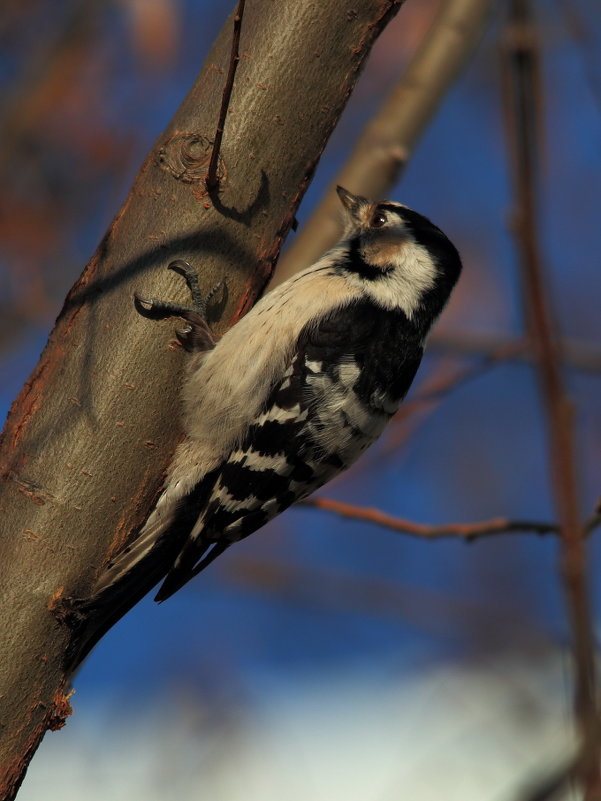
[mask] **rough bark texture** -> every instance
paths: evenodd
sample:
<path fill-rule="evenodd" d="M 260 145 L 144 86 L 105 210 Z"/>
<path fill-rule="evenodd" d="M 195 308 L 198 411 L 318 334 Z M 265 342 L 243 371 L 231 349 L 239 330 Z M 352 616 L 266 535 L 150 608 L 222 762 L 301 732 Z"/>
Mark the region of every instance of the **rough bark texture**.
<path fill-rule="evenodd" d="M 63 597 L 86 597 L 94 578 L 111 553 L 123 545 L 148 514 L 178 436 L 178 386 L 183 354 L 170 343 L 173 322 L 152 323 L 134 312 L 133 290 L 175 300 L 186 300 L 184 282 L 164 269 L 170 260 L 183 257 L 201 268 L 201 280 L 206 289 L 227 276 L 227 301 L 216 332 L 234 322 L 251 305 L 267 281 L 298 204 L 375 38 L 401 5 L 402 0 L 358 0 L 352 4 L 303 0 L 255 0 L 246 4 L 239 65 L 221 151 L 219 192 L 208 196 L 203 182 L 227 69 L 232 27 L 230 20 L 216 42 L 195 85 L 143 165 L 127 199 L 85 271 L 70 292 L 39 363 L 10 412 L 0 445 L 0 552 L 3 623 L 0 633 L 0 799 L 13 799 L 31 757 L 46 729 L 59 728 L 69 713 L 68 682 L 63 663 L 71 632 L 55 613 Z"/>

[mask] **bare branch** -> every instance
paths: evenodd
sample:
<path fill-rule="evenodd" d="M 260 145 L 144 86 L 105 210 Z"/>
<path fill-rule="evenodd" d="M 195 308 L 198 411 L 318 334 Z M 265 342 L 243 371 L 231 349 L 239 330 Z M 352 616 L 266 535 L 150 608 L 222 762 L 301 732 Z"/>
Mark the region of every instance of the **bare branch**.
<path fill-rule="evenodd" d="M 339 239 L 341 232 L 339 204 L 335 191 L 336 184 L 340 184 L 357 193 L 374 198 L 385 197 L 396 183 L 415 146 L 447 91 L 479 42 L 494 5 L 493 0 L 445 0 L 429 32 L 408 67 L 405 74 L 376 116 L 369 122 L 347 162 L 308 221 L 296 237 L 278 264 L 274 285 L 312 263 Z"/>
<path fill-rule="evenodd" d="M 588 535 L 594 532 L 601 524 L 601 501 L 599 501 L 594 512 L 585 522 L 583 527 L 586 534 Z"/>
<path fill-rule="evenodd" d="M 218 165 L 219 157 L 227 113 L 233 89 L 235 76 L 239 60 L 239 46 L 242 20 L 244 12 L 245 0 L 240 0 L 233 21 L 233 34 L 229 68 L 225 86 L 223 92 L 222 101 L 210 160 L 205 182 L 209 192 L 215 190 L 219 184 Z"/>
<path fill-rule="evenodd" d="M 94 36 L 94 31 L 105 8 L 104 0 L 94 0 L 84 4 L 65 4 L 66 18 L 48 51 L 46 45 L 29 53 L 28 67 L 21 79 L 13 82 L 9 91 L 3 99 L 2 122 L 0 129 L 0 170 L 4 171 L 14 158 L 15 150 L 26 141 L 30 141 L 32 133 L 43 129 L 50 109 L 61 101 L 61 97 L 82 68 Z"/>
<path fill-rule="evenodd" d="M 435 331 L 428 340 L 428 346 L 429 352 L 433 351 L 461 355 L 490 355 L 499 349 L 524 340 L 501 334 L 490 334 L 478 332 L 444 331 Z M 560 352 L 563 364 L 568 367 L 579 371 L 596 373 L 601 372 L 601 349 L 594 343 L 572 338 L 563 338 L 559 340 Z M 526 347 L 522 350 L 517 350 L 510 358 L 514 361 L 531 363 L 534 358 L 526 339 Z"/>
<path fill-rule="evenodd" d="M 302 505 L 333 513 L 342 517 L 375 524 L 399 533 L 403 533 L 429 540 L 454 537 L 470 541 L 493 535 L 509 533 L 534 533 L 544 535 L 558 532 L 558 526 L 552 523 L 534 521 L 512 520 L 505 518 L 499 518 L 473 523 L 453 523 L 438 525 L 426 525 L 390 515 L 375 508 L 362 507 L 321 497 L 312 497 L 301 501 Z"/>
<path fill-rule="evenodd" d="M 594 643 L 587 583 L 585 549 L 579 513 L 577 474 L 574 453 L 573 414 L 561 373 L 561 352 L 547 294 L 548 281 L 544 273 L 538 238 L 537 179 L 537 155 L 541 149 L 538 123 L 542 115 L 539 76 L 539 53 L 530 0 L 511 0 L 505 41 L 503 65 L 507 91 L 508 136 L 512 155 L 517 208 L 513 222 L 523 282 L 524 301 L 528 327 L 537 358 L 537 369 L 543 403 L 547 419 L 547 435 L 551 466 L 551 479 L 560 527 L 562 544 L 561 571 L 572 631 L 576 675 L 574 707 L 585 751 L 590 757 L 579 773 L 586 801 L 601 799 L 599 760 L 601 737 Z"/>
<path fill-rule="evenodd" d="M 596 62 L 598 51 L 598 42 L 596 30 L 597 16 L 597 9 L 592 3 L 587 10 L 586 4 L 573 3 L 568 0 L 561 0 L 560 7 L 564 22 L 565 29 L 570 35 L 576 46 L 574 51 L 581 60 L 584 76 L 591 96 L 599 114 L 601 110 L 601 79 Z"/>
<path fill-rule="evenodd" d="M 565 793 L 570 787 L 573 781 L 577 779 L 579 770 L 581 763 L 581 756 L 577 755 L 560 767 L 535 783 L 525 791 L 518 794 L 518 801 L 559 801 L 560 798 L 566 798 Z"/>

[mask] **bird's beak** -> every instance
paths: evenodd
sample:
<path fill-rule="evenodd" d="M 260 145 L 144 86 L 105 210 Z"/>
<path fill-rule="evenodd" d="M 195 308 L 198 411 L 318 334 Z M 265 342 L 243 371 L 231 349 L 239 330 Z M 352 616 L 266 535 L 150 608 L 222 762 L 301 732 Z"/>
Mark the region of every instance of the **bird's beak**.
<path fill-rule="evenodd" d="M 346 189 L 339 185 L 338 184 L 336 191 L 343 205 L 350 215 L 356 219 L 358 218 L 360 208 L 370 203 L 366 198 L 358 195 L 354 195 Z"/>

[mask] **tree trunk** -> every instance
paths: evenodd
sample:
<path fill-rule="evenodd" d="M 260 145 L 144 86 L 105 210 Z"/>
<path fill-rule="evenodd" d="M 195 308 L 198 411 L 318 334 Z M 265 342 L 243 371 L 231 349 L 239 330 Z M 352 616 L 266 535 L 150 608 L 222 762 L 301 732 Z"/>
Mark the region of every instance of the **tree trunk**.
<path fill-rule="evenodd" d="M 200 269 L 204 290 L 226 276 L 227 301 L 217 333 L 236 321 L 252 304 L 268 279 L 298 204 L 374 40 L 401 5 L 402 0 L 358 0 L 354 4 L 300 0 L 248 0 L 242 27 L 241 54 L 221 149 L 219 190 L 207 195 L 204 180 L 228 65 L 232 28 L 231 18 L 218 38 L 197 81 L 143 165 L 129 195 L 88 266 L 70 292 L 39 363 L 12 408 L 0 444 L 0 561 L 3 570 L 0 681 L 0 799 L 13 799 L 29 761 L 46 730 L 61 727 L 70 710 L 66 694 L 70 677 L 63 664 L 71 632 L 56 613 L 64 597 L 86 597 L 106 559 L 128 540 L 149 513 L 179 435 L 179 372 L 185 356 L 169 342 L 174 323 L 150 323 L 134 311 L 133 290 L 171 300 L 187 300 L 182 280 L 164 269 L 173 258 L 184 258 Z"/>

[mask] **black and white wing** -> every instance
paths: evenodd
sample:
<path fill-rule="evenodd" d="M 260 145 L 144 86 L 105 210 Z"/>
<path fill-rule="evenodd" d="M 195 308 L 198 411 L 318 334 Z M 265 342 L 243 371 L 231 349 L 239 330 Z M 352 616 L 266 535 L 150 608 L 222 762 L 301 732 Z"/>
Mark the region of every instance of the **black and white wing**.
<path fill-rule="evenodd" d="M 421 360 L 423 346 L 409 332 L 404 315 L 375 308 L 369 301 L 353 301 L 350 305 L 335 310 L 302 330 L 285 371 L 248 427 L 242 441 L 204 482 L 199 495 L 203 505 L 191 504 L 189 496 L 181 500 L 188 519 L 192 505 L 199 515 L 156 597 L 158 601 L 165 600 L 234 542 L 248 536 L 296 501 L 305 497 L 353 463 L 378 437 L 406 394 Z"/>

